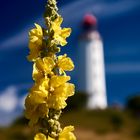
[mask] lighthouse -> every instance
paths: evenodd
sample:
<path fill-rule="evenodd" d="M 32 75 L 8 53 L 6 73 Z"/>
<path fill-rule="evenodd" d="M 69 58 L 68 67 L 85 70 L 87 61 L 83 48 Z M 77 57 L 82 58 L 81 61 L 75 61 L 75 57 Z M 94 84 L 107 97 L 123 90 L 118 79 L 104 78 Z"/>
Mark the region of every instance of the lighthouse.
<path fill-rule="evenodd" d="M 82 35 L 80 36 L 78 50 L 78 55 L 79 61 L 78 65 L 79 83 L 79 90 L 82 91 L 83 91 L 88 94 L 87 107 L 87 109 L 105 109 L 107 106 L 106 86 L 105 79 L 104 57 L 103 48 L 103 42 L 99 33 L 97 30 L 97 19 L 92 15 L 89 14 L 84 17 L 82 25 L 83 31 Z"/>

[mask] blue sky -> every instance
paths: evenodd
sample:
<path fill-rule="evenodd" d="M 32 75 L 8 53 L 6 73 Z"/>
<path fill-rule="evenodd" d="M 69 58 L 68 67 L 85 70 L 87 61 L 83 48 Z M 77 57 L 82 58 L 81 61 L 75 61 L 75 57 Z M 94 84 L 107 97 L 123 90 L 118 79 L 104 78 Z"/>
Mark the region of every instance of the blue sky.
<path fill-rule="evenodd" d="M 98 21 L 98 29 L 103 39 L 104 43 L 105 66 L 106 72 L 106 78 L 108 101 L 110 105 L 114 102 L 118 102 L 124 104 L 128 96 L 140 93 L 140 26 L 140 0 L 70 0 L 72 1 L 64 0 L 58 0 L 58 5 L 60 9 L 59 13 L 60 12 L 64 18 L 64 26 L 73 28 L 72 36 L 68 39 L 69 43 L 64 49 L 63 47 L 63 53 L 67 53 L 74 61 L 76 66 L 75 71 L 71 73 L 73 81 L 77 86 L 78 90 L 77 75 L 77 67 L 78 63 L 77 60 L 78 36 L 82 33 L 81 24 L 83 17 L 86 13 L 93 13 L 97 17 Z M 44 9 L 45 0 L 26 0 L 22 1 L 16 0 L 6 0 L 8 1 L 1 0 L 0 3 L 1 6 L 0 11 L 1 20 L 0 25 L 0 102 L 0 118 L 3 118 L 4 115 L 11 114 L 13 119 L 21 113 L 21 109 L 23 104 L 24 95 L 28 92 L 28 88 L 33 84 L 31 77 L 32 68 L 32 64 L 27 61 L 26 57 L 28 54 L 28 30 L 34 27 L 33 23 L 38 23 L 43 25 L 43 20 L 42 16 Z M 8 124 L 10 120 L 5 118 L 5 121 L 1 121 L 0 123 Z M 7 98 L 10 96 L 12 98 Z M 9 110 L 7 109 L 9 106 Z"/>

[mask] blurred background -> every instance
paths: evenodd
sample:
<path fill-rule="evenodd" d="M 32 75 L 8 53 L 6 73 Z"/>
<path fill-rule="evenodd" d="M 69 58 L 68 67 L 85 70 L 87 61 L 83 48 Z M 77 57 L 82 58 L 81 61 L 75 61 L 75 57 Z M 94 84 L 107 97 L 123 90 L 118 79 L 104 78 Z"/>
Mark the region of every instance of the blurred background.
<path fill-rule="evenodd" d="M 64 0 L 58 0 L 59 13 L 63 16 L 64 20 L 63 27 L 71 27 L 73 31 L 71 35 L 68 39 L 68 45 L 62 49 L 62 54 L 67 53 L 73 60 L 75 64 L 75 70 L 70 73 L 72 81 L 76 86 L 76 95 L 68 100 L 68 107 L 64 111 L 62 119 L 62 124 L 74 124 L 76 129 L 76 134 L 79 140 L 140 140 L 140 54 L 140 0 L 70 0 L 72 1 Z M 46 0 L 26 0 L 22 1 L 16 0 L 0 0 L 0 14 L 1 18 L 0 25 L 0 139 L 5 140 L 32 140 L 34 132 L 27 126 L 28 121 L 23 116 L 24 99 L 28 92 L 28 90 L 33 84 L 31 75 L 32 73 L 32 64 L 27 61 L 26 57 L 29 53 L 28 46 L 28 31 L 34 27 L 34 23 L 44 25 L 42 16 L 44 12 Z M 80 45 L 80 38 L 85 32 L 83 29 L 83 18 L 88 14 L 92 14 L 96 17 L 97 23 L 96 27 L 102 39 L 103 43 L 104 54 L 105 78 L 107 108 L 103 110 L 99 109 L 87 110 L 86 106 L 88 98 L 88 94 L 84 91 L 80 89 L 78 73 L 79 60 L 78 53 Z M 67 112 L 68 109 L 72 111 Z"/>

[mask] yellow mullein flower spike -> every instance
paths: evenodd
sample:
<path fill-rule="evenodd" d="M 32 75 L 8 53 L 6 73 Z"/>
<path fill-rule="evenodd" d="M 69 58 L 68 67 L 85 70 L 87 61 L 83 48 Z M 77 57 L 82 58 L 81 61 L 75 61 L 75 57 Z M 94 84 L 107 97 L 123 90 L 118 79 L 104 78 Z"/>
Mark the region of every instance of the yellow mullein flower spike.
<path fill-rule="evenodd" d="M 57 57 L 59 58 L 58 59 L 57 63 L 58 67 L 64 71 L 70 71 L 74 69 L 74 64 L 72 60 L 70 60 L 72 59 L 66 56 L 68 55 L 61 55 Z"/>
<path fill-rule="evenodd" d="M 63 28 L 62 30 L 61 25 L 61 24 L 63 20 L 64 19 L 60 16 L 58 16 L 56 20 L 52 22 L 52 26 L 51 27 L 54 32 L 54 33 L 53 37 L 55 42 L 56 42 L 56 44 L 63 46 L 65 46 L 67 43 L 66 38 L 70 36 L 71 30 L 71 28 Z"/>
<path fill-rule="evenodd" d="M 75 86 L 68 82 L 71 78 L 70 76 L 67 76 L 66 71 L 70 71 L 74 69 L 74 65 L 72 60 L 66 54 L 58 56 L 57 54 L 61 51 L 59 45 L 63 46 L 67 44 L 66 38 L 71 34 L 71 28 L 62 28 L 61 25 L 64 19 L 57 13 L 58 9 L 56 4 L 56 0 L 49 0 L 46 6 L 46 10 L 44 16 L 45 22 L 47 27 L 42 27 L 36 23 L 34 28 L 29 31 L 29 46 L 30 52 L 28 56 L 28 60 L 33 62 L 33 66 L 32 77 L 34 81 L 34 85 L 30 89 L 28 94 L 25 100 L 25 116 L 29 121 L 29 125 L 33 126 L 35 125 L 39 127 L 38 132 L 35 136 L 33 140 L 76 140 L 76 138 L 72 132 L 75 128 L 72 126 L 68 126 L 62 129 L 59 121 L 62 111 L 67 105 L 66 101 L 70 96 L 74 95 L 75 90 Z"/>

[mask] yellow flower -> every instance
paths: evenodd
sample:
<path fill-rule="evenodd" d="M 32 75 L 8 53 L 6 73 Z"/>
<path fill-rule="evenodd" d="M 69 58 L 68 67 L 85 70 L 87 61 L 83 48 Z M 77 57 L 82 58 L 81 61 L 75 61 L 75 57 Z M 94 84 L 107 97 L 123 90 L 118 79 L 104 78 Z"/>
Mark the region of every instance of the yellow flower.
<path fill-rule="evenodd" d="M 54 92 L 54 89 L 64 84 L 68 81 L 70 80 L 70 76 L 60 76 L 54 75 L 56 76 L 52 76 L 50 80 L 50 87 Z"/>
<path fill-rule="evenodd" d="M 30 94 L 29 95 L 30 99 L 32 99 L 32 104 L 46 103 L 44 102 L 46 102 L 45 99 L 47 99 L 48 95 L 49 83 L 49 79 L 47 78 L 43 78 L 45 79 L 41 79 L 40 82 L 35 84 L 30 90 Z"/>
<path fill-rule="evenodd" d="M 61 70 L 64 71 L 70 71 L 74 69 L 74 65 L 72 60 L 70 59 L 72 58 L 67 57 L 66 53 L 65 55 L 62 55 L 58 56 L 58 59 L 57 64 L 60 69 L 61 72 Z"/>
<path fill-rule="evenodd" d="M 48 84 L 49 80 L 47 79 L 43 79 L 39 82 L 41 83 L 36 84 L 33 87 L 30 91 L 29 95 L 26 97 L 25 104 L 26 109 L 25 111 L 25 115 L 29 120 L 30 118 L 30 125 L 32 125 L 36 123 L 37 123 L 38 119 L 42 117 L 43 117 L 48 114 L 48 106 L 47 102 L 48 94 L 48 88 L 49 88 Z"/>
<path fill-rule="evenodd" d="M 59 136 L 59 140 L 76 140 L 76 139 L 75 135 L 70 131 L 74 131 L 74 127 L 72 126 L 68 126 L 64 128 L 62 132 L 61 132 Z"/>
<path fill-rule="evenodd" d="M 30 61 L 35 61 L 35 60 L 39 55 L 39 51 L 40 53 L 41 48 L 36 46 L 35 44 L 31 43 L 29 43 L 30 54 L 27 56 L 27 59 Z"/>
<path fill-rule="evenodd" d="M 50 80 L 50 86 L 51 94 L 49 94 L 48 100 L 48 104 L 49 108 L 53 108 L 57 110 L 65 108 L 65 107 L 67 104 L 66 105 L 66 100 L 68 97 L 73 95 L 74 93 L 74 88 L 75 88 L 73 84 L 67 83 L 66 82 L 71 79 L 70 78 L 69 76 L 53 76 Z"/>
<path fill-rule="evenodd" d="M 42 79 L 31 88 L 30 92 L 25 101 L 25 106 L 26 108 L 25 115 L 29 120 L 30 118 L 30 123 L 31 125 L 37 123 L 38 119 L 45 116 L 46 115 L 48 115 L 48 109 L 50 108 L 59 109 L 57 110 L 62 109 L 67 105 L 66 102 L 65 102 L 68 97 L 73 95 L 74 93 L 74 85 L 66 82 L 70 80 L 70 77 L 68 76 L 55 76 L 57 75 L 53 76 L 49 79 L 50 78 L 44 78 Z"/>
<path fill-rule="evenodd" d="M 42 45 L 43 34 L 42 27 L 39 25 L 35 23 L 36 28 L 32 29 L 29 33 L 30 41 L 32 43 L 34 43 L 39 46 Z"/>
<path fill-rule="evenodd" d="M 55 64 L 52 58 L 50 57 L 43 57 L 45 58 L 40 59 L 42 58 L 37 59 L 34 64 L 33 69 L 33 75 L 32 73 L 33 80 L 37 81 L 36 82 L 45 77 L 47 74 L 51 73 L 53 72 L 51 72 L 55 65 Z"/>
<path fill-rule="evenodd" d="M 67 104 L 66 105 L 66 100 L 68 97 L 73 95 L 74 93 L 74 85 L 69 83 L 66 83 L 62 85 L 54 90 L 54 91 L 50 96 L 49 94 L 48 102 L 48 106 L 51 108 L 53 108 L 57 110 L 62 109 L 64 109 L 65 108 Z"/>
<path fill-rule="evenodd" d="M 36 28 L 32 29 L 29 33 L 29 45 L 30 53 L 28 57 L 29 62 L 30 61 L 34 61 L 39 55 L 40 51 L 42 47 L 43 33 L 41 26 L 37 24 L 35 24 Z"/>
<path fill-rule="evenodd" d="M 48 105 L 45 103 L 41 104 L 33 105 L 30 104 L 27 106 L 31 106 L 30 107 L 26 109 L 25 113 L 25 117 L 30 120 L 29 123 L 30 126 L 32 126 L 38 122 L 39 118 L 43 118 L 48 115 L 49 109 L 48 110 Z"/>
<path fill-rule="evenodd" d="M 59 17 L 53 22 L 52 21 L 52 26 L 51 27 L 54 33 L 53 37 L 55 42 L 56 42 L 56 44 L 63 46 L 65 46 L 67 43 L 66 38 L 70 36 L 71 30 L 71 28 L 63 28 L 62 30 L 61 25 L 63 21 L 63 18 L 61 16 L 57 16 Z"/>
<path fill-rule="evenodd" d="M 37 133 L 34 138 L 34 140 L 47 140 L 46 137 L 43 133 Z"/>
<path fill-rule="evenodd" d="M 59 136 L 58 140 L 76 140 L 76 139 L 75 135 L 70 131 L 74 131 L 74 127 L 72 126 L 68 126 L 63 129 L 63 130 L 59 135 Z M 46 136 L 42 133 L 37 133 L 34 138 L 34 140 L 55 140 L 55 138 L 51 138 L 51 137 L 46 138 Z"/>

